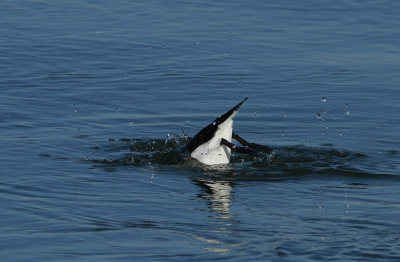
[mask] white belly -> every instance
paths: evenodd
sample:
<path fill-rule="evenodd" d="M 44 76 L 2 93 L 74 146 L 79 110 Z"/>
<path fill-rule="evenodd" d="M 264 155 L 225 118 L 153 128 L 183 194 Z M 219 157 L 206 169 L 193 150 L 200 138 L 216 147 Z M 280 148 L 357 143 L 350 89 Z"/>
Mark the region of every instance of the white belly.
<path fill-rule="evenodd" d="M 232 141 L 232 129 L 233 123 L 232 118 L 237 114 L 234 114 L 222 124 L 220 125 L 213 138 L 209 141 L 201 145 L 194 150 L 191 154 L 192 157 L 203 163 L 208 165 L 223 164 L 228 164 L 230 160 L 231 153 L 231 149 L 221 144 L 221 139 L 223 138 L 230 142 Z"/>

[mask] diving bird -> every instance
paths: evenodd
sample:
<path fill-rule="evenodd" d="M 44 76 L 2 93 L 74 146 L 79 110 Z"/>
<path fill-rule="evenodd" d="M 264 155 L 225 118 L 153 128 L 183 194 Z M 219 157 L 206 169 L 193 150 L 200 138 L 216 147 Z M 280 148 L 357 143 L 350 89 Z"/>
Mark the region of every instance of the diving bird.
<path fill-rule="evenodd" d="M 228 164 L 230 161 L 230 157 L 232 152 L 242 153 L 257 156 L 260 152 L 264 152 L 268 154 L 272 152 L 272 149 L 266 146 L 248 142 L 235 133 L 233 133 L 233 117 L 237 114 L 240 107 L 248 98 L 246 98 L 230 110 L 217 118 L 211 123 L 198 132 L 187 145 L 187 148 L 192 158 L 196 159 L 202 163 L 207 165 L 224 164 Z M 232 143 L 232 138 L 238 141 L 243 146 L 237 146 Z"/>

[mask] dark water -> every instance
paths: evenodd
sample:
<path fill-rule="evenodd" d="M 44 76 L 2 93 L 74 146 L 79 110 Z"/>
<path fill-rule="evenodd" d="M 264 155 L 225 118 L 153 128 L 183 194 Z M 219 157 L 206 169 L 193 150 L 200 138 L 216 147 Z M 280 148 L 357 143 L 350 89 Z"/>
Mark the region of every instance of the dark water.
<path fill-rule="evenodd" d="M 400 26 L 400 1 L 203 1 L 198 3 L 183 1 L 5 1 L 0 2 L 0 155 L 1 171 L 0 194 L 0 254 L 5 261 L 188 261 L 211 260 L 247 261 L 400 261 L 400 122 L 399 118 Z M 273 147 L 275 152 L 271 157 L 232 156 L 232 164 L 210 168 L 200 165 L 178 152 L 179 148 L 202 127 L 243 99 L 249 97 L 235 120 L 235 131 L 248 140 Z"/>

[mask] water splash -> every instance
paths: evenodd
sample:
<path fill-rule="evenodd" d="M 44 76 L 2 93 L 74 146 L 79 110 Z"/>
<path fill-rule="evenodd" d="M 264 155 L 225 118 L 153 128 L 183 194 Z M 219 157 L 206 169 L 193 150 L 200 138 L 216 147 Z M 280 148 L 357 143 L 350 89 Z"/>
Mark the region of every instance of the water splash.
<path fill-rule="evenodd" d="M 332 148 L 332 144 L 319 147 L 295 146 L 286 146 L 274 147 L 274 153 L 269 155 L 261 155 L 257 157 L 237 153 L 232 155 L 230 164 L 206 166 L 191 158 L 185 147 L 190 138 L 183 134 L 169 134 L 163 139 L 112 139 L 102 146 L 93 147 L 93 157 L 88 157 L 88 161 L 99 167 L 138 166 L 164 169 L 173 167 L 178 168 L 183 172 L 187 171 L 200 177 L 215 178 L 230 180 L 258 180 L 279 181 L 283 179 L 298 179 L 304 177 L 334 177 L 338 176 L 355 177 L 369 177 L 374 176 L 385 177 L 393 175 L 380 173 L 372 168 L 377 165 L 375 159 L 362 153 Z"/>

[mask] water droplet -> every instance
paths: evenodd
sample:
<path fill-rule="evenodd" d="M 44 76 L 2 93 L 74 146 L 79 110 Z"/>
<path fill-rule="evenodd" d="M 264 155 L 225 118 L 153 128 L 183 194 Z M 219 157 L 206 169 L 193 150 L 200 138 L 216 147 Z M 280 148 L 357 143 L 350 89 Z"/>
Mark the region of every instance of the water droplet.
<path fill-rule="evenodd" d="M 351 114 L 350 113 L 346 108 L 345 113 L 347 115 Z"/>
<path fill-rule="evenodd" d="M 323 103 L 327 103 L 327 98 L 326 97 L 322 97 L 321 100 Z"/>
<path fill-rule="evenodd" d="M 216 125 L 216 122 L 213 122 L 213 125 Z"/>
<path fill-rule="evenodd" d="M 316 119 L 319 119 L 317 120 L 322 119 L 323 119 L 320 113 L 318 112 L 316 115 Z"/>
<path fill-rule="evenodd" d="M 77 113 L 79 111 L 76 109 L 74 109 L 74 112 Z"/>

